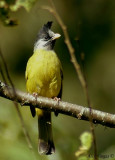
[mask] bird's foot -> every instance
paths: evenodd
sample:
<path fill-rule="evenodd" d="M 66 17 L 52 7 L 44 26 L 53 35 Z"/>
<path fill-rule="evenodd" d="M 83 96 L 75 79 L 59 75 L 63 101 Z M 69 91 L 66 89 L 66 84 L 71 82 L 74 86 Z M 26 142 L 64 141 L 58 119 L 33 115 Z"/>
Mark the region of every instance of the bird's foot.
<path fill-rule="evenodd" d="M 38 95 L 38 93 L 34 92 L 33 92 L 33 95 L 36 99 Z"/>
<path fill-rule="evenodd" d="M 61 100 L 61 98 L 55 97 L 53 99 L 58 102 L 58 106 L 59 104 L 59 103 Z M 57 111 L 54 112 L 56 117 L 57 115 L 58 117 L 58 112 Z"/>
<path fill-rule="evenodd" d="M 59 101 L 57 102 L 61 101 L 61 98 L 56 97 L 52 98 L 56 101 Z"/>
<path fill-rule="evenodd" d="M 34 92 L 31 94 L 35 97 L 36 103 L 37 101 L 38 93 Z"/>

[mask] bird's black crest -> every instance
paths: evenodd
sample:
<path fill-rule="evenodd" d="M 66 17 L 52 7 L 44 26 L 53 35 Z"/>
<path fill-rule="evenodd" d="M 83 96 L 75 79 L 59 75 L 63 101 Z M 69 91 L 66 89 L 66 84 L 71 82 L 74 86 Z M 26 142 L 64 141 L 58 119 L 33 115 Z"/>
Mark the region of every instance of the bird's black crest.
<path fill-rule="evenodd" d="M 48 21 L 47 24 L 46 24 L 42 27 L 45 28 L 50 29 L 52 25 L 53 22 L 52 21 Z"/>
<path fill-rule="evenodd" d="M 48 21 L 46 25 L 45 23 L 44 25 L 39 32 L 37 38 L 37 40 L 42 38 L 47 35 L 48 35 L 48 31 L 51 27 L 53 22 L 52 21 Z"/>

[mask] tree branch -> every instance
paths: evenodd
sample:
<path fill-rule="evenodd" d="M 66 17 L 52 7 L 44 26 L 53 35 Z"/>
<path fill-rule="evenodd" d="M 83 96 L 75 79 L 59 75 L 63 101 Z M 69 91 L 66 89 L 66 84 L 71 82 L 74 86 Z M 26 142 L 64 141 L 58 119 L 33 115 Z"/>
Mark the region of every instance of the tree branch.
<path fill-rule="evenodd" d="M 90 121 L 90 109 L 86 107 L 80 106 L 75 104 L 67 103 L 69 102 L 59 101 L 59 102 L 49 98 L 41 97 L 40 96 L 36 98 L 32 95 L 28 93 L 23 92 L 18 90 L 15 90 L 16 94 L 14 94 L 13 89 L 12 87 L 8 86 L 4 83 L 0 81 L 0 96 L 19 103 L 22 105 L 28 106 L 31 105 L 36 106 L 34 107 L 46 110 L 49 110 L 54 112 L 54 111 L 67 115 L 74 117 L 80 120 L 83 120 Z M 108 113 L 101 111 L 97 111 L 99 110 L 92 109 L 92 122 L 95 124 L 100 124 L 107 127 L 114 128 L 115 128 L 115 115 L 113 114 Z"/>

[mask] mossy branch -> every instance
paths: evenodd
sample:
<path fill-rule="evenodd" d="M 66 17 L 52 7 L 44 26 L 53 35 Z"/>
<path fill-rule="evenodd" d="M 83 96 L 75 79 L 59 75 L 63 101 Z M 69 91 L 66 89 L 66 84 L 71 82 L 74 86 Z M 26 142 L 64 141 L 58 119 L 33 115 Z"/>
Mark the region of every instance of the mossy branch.
<path fill-rule="evenodd" d="M 83 120 L 90 121 L 90 110 L 88 107 L 84 107 L 79 105 L 73 104 L 67 102 L 61 101 L 57 101 L 53 99 L 42 97 L 38 96 L 37 98 L 32 95 L 28 93 L 23 92 L 18 90 L 15 90 L 16 95 L 15 93 L 14 95 L 13 88 L 7 85 L 1 81 L 0 82 L 0 96 L 5 98 L 19 103 L 23 106 L 27 106 L 32 105 L 36 108 L 44 109 L 45 110 L 49 110 L 53 112 L 55 111 L 59 113 L 61 113 L 65 115 L 70 115 L 68 116 L 74 117 L 80 120 Z M 113 114 L 108 113 L 101 111 L 93 109 L 92 110 L 92 122 L 95 124 L 100 124 L 107 127 L 114 128 L 115 128 L 115 115 Z"/>

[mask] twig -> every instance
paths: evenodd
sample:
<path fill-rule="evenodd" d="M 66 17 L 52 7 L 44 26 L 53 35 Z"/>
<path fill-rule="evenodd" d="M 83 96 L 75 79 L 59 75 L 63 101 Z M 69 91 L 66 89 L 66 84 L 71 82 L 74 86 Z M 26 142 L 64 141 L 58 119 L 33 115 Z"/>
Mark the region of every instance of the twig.
<path fill-rule="evenodd" d="M 22 129 L 24 134 L 29 148 L 32 152 L 35 158 L 36 159 L 33 149 L 33 148 L 32 144 L 31 139 L 25 126 L 23 118 L 18 106 L 17 102 L 15 102 L 13 101 L 15 107 L 21 123 Z M 14 85 L 10 77 L 6 63 L 2 53 L 0 49 L 0 56 L 2 60 L 5 70 L 7 77 L 12 87 L 12 93 L 15 97 L 16 95 L 16 93 Z M 0 64 L 0 71 L 3 79 L 6 84 L 7 84 L 6 79 L 4 75 L 4 73 Z M 7 86 L 8 85 L 6 85 L 9 96 L 11 93 Z"/>
<path fill-rule="evenodd" d="M 46 6 L 42 6 L 42 10 L 43 9 L 47 10 L 54 15 L 57 20 L 57 21 L 61 27 L 63 31 L 65 38 L 65 42 L 68 48 L 69 52 L 71 56 L 71 61 L 73 64 L 78 75 L 78 77 L 80 81 L 81 82 L 83 87 L 86 87 L 86 84 L 82 75 L 81 69 L 79 64 L 76 59 L 74 52 L 75 52 L 74 48 L 73 48 L 71 43 L 69 37 L 67 30 L 67 27 L 66 26 L 61 19 L 56 11 L 50 7 Z"/>
<path fill-rule="evenodd" d="M 52 99 L 38 96 L 37 99 L 32 95 L 28 93 L 23 92 L 15 89 L 16 93 L 16 97 L 13 93 L 13 91 L 12 87 L 7 86 L 6 84 L 0 81 L 0 96 L 17 102 L 21 104 L 21 105 L 28 106 L 32 105 L 33 106 L 37 108 L 43 109 L 45 110 L 49 110 L 54 112 L 56 111 L 60 113 L 74 117 L 80 120 L 83 120 L 90 121 L 90 119 L 89 112 L 90 112 L 89 108 L 66 102 L 60 101 L 58 102 Z M 108 113 L 101 111 L 93 109 L 92 110 L 92 122 L 95 124 L 100 124 L 107 127 L 114 128 L 115 128 L 115 115 L 113 114 Z M 10 90 L 10 95 L 9 93 Z"/>
<path fill-rule="evenodd" d="M 48 0 L 51 6 L 52 7 L 46 7 L 48 6 L 42 7 L 42 8 L 47 10 L 54 15 L 54 16 L 61 27 L 65 37 L 65 42 L 69 51 L 71 57 L 71 61 L 73 64 L 76 71 L 78 75 L 78 77 L 83 88 L 85 93 L 88 106 L 90 109 L 89 116 L 90 114 L 90 122 L 92 123 L 90 123 L 92 135 L 93 136 L 94 150 L 94 156 L 95 160 L 98 160 L 97 151 L 96 143 L 96 139 L 95 135 L 94 128 L 92 121 L 92 109 L 88 93 L 87 84 L 83 75 L 79 64 L 75 56 L 75 51 L 71 43 L 68 32 L 67 33 L 67 28 L 63 21 L 59 15 L 52 0 Z"/>
<path fill-rule="evenodd" d="M 83 54 L 84 56 L 84 54 L 81 49 L 80 42 L 81 41 L 77 40 L 78 42 L 79 50 L 81 54 L 82 52 L 82 58 L 81 56 L 82 63 L 81 68 L 82 66 L 82 71 L 85 82 L 86 83 L 85 87 L 84 91 L 85 90 L 86 99 L 87 101 L 87 105 L 89 106 L 90 110 L 90 122 L 92 122 L 92 109 L 90 100 L 88 91 L 88 87 L 86 78 L 85 71 L 84 60 L 83 62 L 84 58 Z M 99 158 L 95 156 L 98 156 L 96 155 L 97 153 L 96 141 L 94 128 L 93 123 L 90 123 L 92 135 L 93 135 L 93 143 L 95 147 L 94 148 L 94 155 L 95 153 L 94 157 Z"/>

